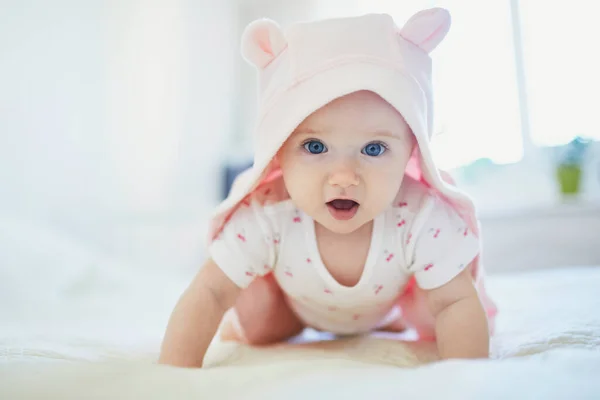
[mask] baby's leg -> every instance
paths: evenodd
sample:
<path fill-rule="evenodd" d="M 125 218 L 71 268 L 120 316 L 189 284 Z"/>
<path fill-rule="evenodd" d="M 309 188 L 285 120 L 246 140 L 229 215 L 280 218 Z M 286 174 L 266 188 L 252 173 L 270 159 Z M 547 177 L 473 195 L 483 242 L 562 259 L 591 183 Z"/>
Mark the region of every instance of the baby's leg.
<path fill-rule="evenodd" d="M 222 324 L 220 338 L 224 340 L 233 340 L 255 345 L 262 345 L 282 341 L 292 337 L 302 332 L 304 326 L 288 306 L 282 291 L 277 284 L 273 276 L 270 274 L 265 277 L 256 279 L 245 289 L 239 295 L 234 308 L 228 311 Z"/>

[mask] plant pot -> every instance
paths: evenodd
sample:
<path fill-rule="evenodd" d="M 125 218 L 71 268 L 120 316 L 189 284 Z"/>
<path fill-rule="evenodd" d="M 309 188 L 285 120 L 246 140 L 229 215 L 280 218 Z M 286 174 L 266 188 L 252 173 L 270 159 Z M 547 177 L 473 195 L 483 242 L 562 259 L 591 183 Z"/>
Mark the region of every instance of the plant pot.
<path fill-rule="evenodd" d="M 566 164 L 562 164 L 557 167 L 557 178 L 559 182 L 561 193 L 564 195 L 574 195 L 579 193 L 582 172 L 580 165 Z"/>

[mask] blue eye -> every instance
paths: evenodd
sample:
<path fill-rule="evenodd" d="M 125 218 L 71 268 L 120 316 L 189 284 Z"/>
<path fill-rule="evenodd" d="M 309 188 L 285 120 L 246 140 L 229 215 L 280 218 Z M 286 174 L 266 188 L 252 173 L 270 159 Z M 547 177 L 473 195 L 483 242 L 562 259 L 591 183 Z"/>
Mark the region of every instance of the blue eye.
<path fill-rule="evenodd" d="M 312 154 L 320 154 L 326 152 L 327 149 L 323 143 L 319 141 L 315 140 L 311 140 L 303 144 L 303 146 L 306 150 L 307 151 Z"/>
<path fill-rule="evenodd" d="M 363 148 L 362 153 L 369 156 L 376 157 L 381 155 L 388 149 L 382 143 L 378 143 L 374 142 L 376 143 L 370 143 Z"/>

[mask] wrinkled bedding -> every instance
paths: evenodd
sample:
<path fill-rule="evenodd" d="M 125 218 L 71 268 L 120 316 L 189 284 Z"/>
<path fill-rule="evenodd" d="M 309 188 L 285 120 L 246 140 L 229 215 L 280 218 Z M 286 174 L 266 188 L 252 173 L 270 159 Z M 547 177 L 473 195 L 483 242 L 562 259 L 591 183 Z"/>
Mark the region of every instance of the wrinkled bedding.
<path fill-rule="evenodd" d="M 600 267 L 566 267 L 561 269 L 489 277 L 489 290 L 499 304 L 497 334 L 492 341 L 492 359 L 483 361 L 458 360 L 438 362 L 433 345 L 382 335 L 335 340 L 309 332 L 293 342 L 264 348 L 255 348 L 215 341 L 207 354 L 206 367 L 198 371 L 155 365 L 162 334 L 173 306 L 186 284 L 186 279 L 148 273 L 143 280 L 133 272 L 105 274 L 97 271 L 58 292 L 15 303 L 3 301 L 0 307 L 0 399 L 57 398 L 170 398 L 333 398 L 359 399 L 375 395 L 391 398 L 408 397 L 458 399 L 506 398 L 600 398 Z"/>

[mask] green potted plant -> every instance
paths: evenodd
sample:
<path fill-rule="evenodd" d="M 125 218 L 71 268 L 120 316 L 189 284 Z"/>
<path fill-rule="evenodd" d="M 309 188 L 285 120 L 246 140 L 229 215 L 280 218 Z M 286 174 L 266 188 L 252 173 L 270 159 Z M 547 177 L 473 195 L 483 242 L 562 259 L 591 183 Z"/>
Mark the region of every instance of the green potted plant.
<path fill-rule="evenodd" d="M 565 151 L 558 164 L 556 171 L 561 193 L 564 196 L 574 196 L 579 194 L 583 168 L 584 156 L 590 142 L 580 137 L 577 137 L 567 145 Z"/>

